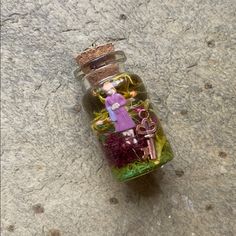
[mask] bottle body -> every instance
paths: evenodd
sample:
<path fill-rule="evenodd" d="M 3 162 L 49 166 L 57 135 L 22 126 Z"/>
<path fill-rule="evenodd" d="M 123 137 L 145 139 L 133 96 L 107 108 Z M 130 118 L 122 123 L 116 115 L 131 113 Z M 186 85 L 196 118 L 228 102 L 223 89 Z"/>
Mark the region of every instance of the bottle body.
<path fill-rule="evenodd" d="M 140 77 L 132 73 L 122 72 L 105 78 L 87 91 L 83 98 L 83 105 L 85 109 L 89 114 L 91 118 L 91 126 L 99 141 L 104 152 L 106 158 L 116 179 L 120 181 L 126 181 L 141 176 L 154 170 L 172 159 L 173 155 L 170 145 L 164 133 L 159 120 L 154 111 L 145 87 Z"/>

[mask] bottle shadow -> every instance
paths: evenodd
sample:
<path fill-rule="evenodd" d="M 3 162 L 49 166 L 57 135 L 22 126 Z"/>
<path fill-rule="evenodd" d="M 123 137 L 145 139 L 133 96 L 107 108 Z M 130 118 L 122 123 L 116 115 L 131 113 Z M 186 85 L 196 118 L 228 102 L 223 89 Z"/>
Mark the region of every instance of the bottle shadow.
<path fill-rule="evenodd" d="M 162 191 L 160 185 L 161 180 L 162 180 L 165 173 L 162 169 L 159 169 L 155 171 L 140 177 L 136 179 L 134 179 L 126 183 L 126 187 L 129 192 L 131 192 L 131 194 L 138 195 L 144 198 L 150 198 L 155 197 L 155 198 L 159 197 L 162 193 Z"/>

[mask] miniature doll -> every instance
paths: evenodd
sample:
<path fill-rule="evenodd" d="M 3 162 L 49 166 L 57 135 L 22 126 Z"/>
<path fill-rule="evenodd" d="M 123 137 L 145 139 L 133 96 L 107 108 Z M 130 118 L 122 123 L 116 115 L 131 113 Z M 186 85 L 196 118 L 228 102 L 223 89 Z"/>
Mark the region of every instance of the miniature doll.
<path fill-rule="evenodd" d="M 136 126 L 125 107 L 127 100 L 120 94 L 116 92 L 116 90 L 111 82 L 107 82 L 103 84 L 103 89 L 107 95 L 106 99 L 105 100 L 105 105 L 107 110 L 109 114 L 110 119 L 114 122 L 116 132 L 121 132 L 126 138 L 126 143 L 131 144 L 130 140 L 130 136 L 131 138 L 133 143 L 136 145 L 137 141 L 134 137 L 134 132 L 133 128 Z"/>

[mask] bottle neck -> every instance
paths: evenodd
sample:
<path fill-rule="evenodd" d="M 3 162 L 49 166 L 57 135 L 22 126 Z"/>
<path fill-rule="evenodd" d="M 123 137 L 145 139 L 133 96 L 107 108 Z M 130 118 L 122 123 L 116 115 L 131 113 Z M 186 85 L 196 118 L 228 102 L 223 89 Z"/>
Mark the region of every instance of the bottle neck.
<path fill-rule="evenodd" d="M 100 83 L 103 80 L 109 77 L 112 77 L 122 72 L 124 72 L 124 62 L 126 61 L 126 57 L 123 51 L 115 51 L 94 59 L 88 62 L 75 71 L 75 76 L 81 79 L 84 83 L 86 89 L 90 88 L 88 87 L 93 87 Z"/>

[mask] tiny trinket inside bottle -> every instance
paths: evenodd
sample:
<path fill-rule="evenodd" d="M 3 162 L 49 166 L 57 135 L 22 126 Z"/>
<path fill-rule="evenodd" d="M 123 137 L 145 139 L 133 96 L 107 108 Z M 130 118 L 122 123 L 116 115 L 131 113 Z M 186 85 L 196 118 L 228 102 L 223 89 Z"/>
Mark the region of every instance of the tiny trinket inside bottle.
<path fill-rule="evenodd" d="M 156 169 L 172 159 L 173 155 L 170 145 L 164 133 L 159 120 L 154 111 L 143 82 L 138 75 L 125 71 L 123 65 L 126 60 L 126 57 L 123 51 L 115 51 L 113 44 L 107 44 L 88 49 L 77 56 L 76 60 L 80 67 L 76 70 L 75 74 L 82 82 L 85 93 L 83 97 L 83 107 L 89 115 L 91 120 L 91 126 L 100 143 L 113 174 L 118 181 L 127 181 L 146 174 Z"/>

